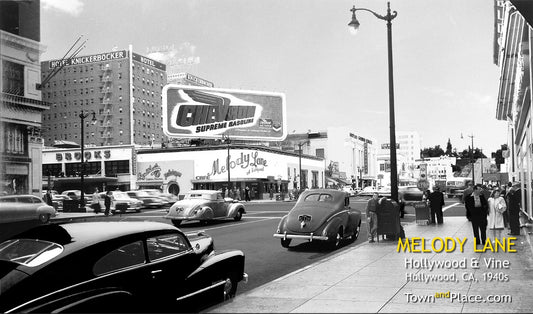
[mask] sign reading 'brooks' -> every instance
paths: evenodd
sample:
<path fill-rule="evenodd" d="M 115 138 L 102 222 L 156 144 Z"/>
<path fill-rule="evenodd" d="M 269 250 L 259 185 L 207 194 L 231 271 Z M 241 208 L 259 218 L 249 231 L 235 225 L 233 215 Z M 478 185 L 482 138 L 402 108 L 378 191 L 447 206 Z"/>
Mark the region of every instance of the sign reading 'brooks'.
<path fill-rule="evenodd" d="M 163 129 L 166 135 L 170 137 L 205 138 L 220 139 L 223 134 L 231 138 L 273 141 L 285 140 L 286 132 L 285 95 L 278 93 L 256 92 L 175 85 L 170 84 L 165 86 L 163 90 Z"/>

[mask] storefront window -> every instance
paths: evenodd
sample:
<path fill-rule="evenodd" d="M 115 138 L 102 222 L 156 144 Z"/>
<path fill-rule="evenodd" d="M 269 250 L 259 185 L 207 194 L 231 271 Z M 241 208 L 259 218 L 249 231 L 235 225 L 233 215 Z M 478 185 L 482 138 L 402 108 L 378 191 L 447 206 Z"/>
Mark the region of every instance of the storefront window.
<path fill-rule="evenodd" d="M 66 176 L 79 176 L 81 173 L 81 163 L 67 163 L 65 166 L 65 172 Z M 92 175 L 97 174 L 101 172 L 101 169 L 100 162 L 87 162 L 86 164 L 85 171 L 84 175 Z"/>
<path fill-rule="evenodd" d="M 114 176 L 118 174 L 127 174 L 130 172 L 129 165 L 129 161 L 127 160 L 122 160 L 118 161 L 106 161 L 105 164 L 105 172 L 106 176 Z"/>

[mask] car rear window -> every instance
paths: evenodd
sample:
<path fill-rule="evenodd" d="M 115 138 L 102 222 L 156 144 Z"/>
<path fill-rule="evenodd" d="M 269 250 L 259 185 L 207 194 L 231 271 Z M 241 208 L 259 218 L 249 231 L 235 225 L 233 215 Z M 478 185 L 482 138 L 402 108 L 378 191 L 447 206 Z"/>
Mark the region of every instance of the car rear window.
<path fill-rule="evenodd" d="M 186 199 L 201 199 L 206 198 L 202 195 L 204 194 L 198 193 L 190 193 L 185 196 Z"/>
<path fill-rule="evenodd" d="M 63 251 L 63 247 L 56 243 L 41 240 L 31 239 L 12 239 L 4 242 L 0 244 L 0 260 L 5 260 L 22 264 L 26 266 L 33 267 L 40 265 L 52 259 L 58 255 Z"/>
<path fill-rule="evenodd" d="M 312 193 L 314 194 L 309 194 L 304 200 L 304 201 L 317 202 L 317 201 L 322 202 L 333 202 L 333 197 L 331 194 L 319 193 Z"/>

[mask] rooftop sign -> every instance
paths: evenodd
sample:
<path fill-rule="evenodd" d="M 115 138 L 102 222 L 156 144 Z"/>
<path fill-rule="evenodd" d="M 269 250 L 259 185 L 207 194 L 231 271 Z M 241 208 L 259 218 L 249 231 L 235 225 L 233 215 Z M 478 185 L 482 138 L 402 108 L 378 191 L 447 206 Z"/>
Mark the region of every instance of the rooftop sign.
<path fill-rule="evenodd" d="M 286 136 L 286 118 L 285 95 L 280 93 L 219 89 L 170 84 L 163 87 L 163 131 L 168 137 L 203 138 L 219 139 L 224 135 L 236 139 L 274 141 L 284 140 Z"/>

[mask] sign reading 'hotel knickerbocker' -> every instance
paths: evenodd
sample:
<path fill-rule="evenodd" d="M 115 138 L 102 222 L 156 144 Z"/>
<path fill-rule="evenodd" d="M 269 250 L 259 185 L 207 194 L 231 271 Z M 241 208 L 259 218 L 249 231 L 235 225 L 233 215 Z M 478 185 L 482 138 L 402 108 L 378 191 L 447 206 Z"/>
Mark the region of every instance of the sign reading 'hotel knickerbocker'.
<path fill-rule="evenodd" d="M 163 131 L 168 137 L 203 138 L 220 139 L 222 135 L 237 139 L 276 141 L 284 140 L 287 134 L 286 125 L 286 117 L 285 94 L 279 93 L 231 90 L 168 84 L 163 89 Z"/>

